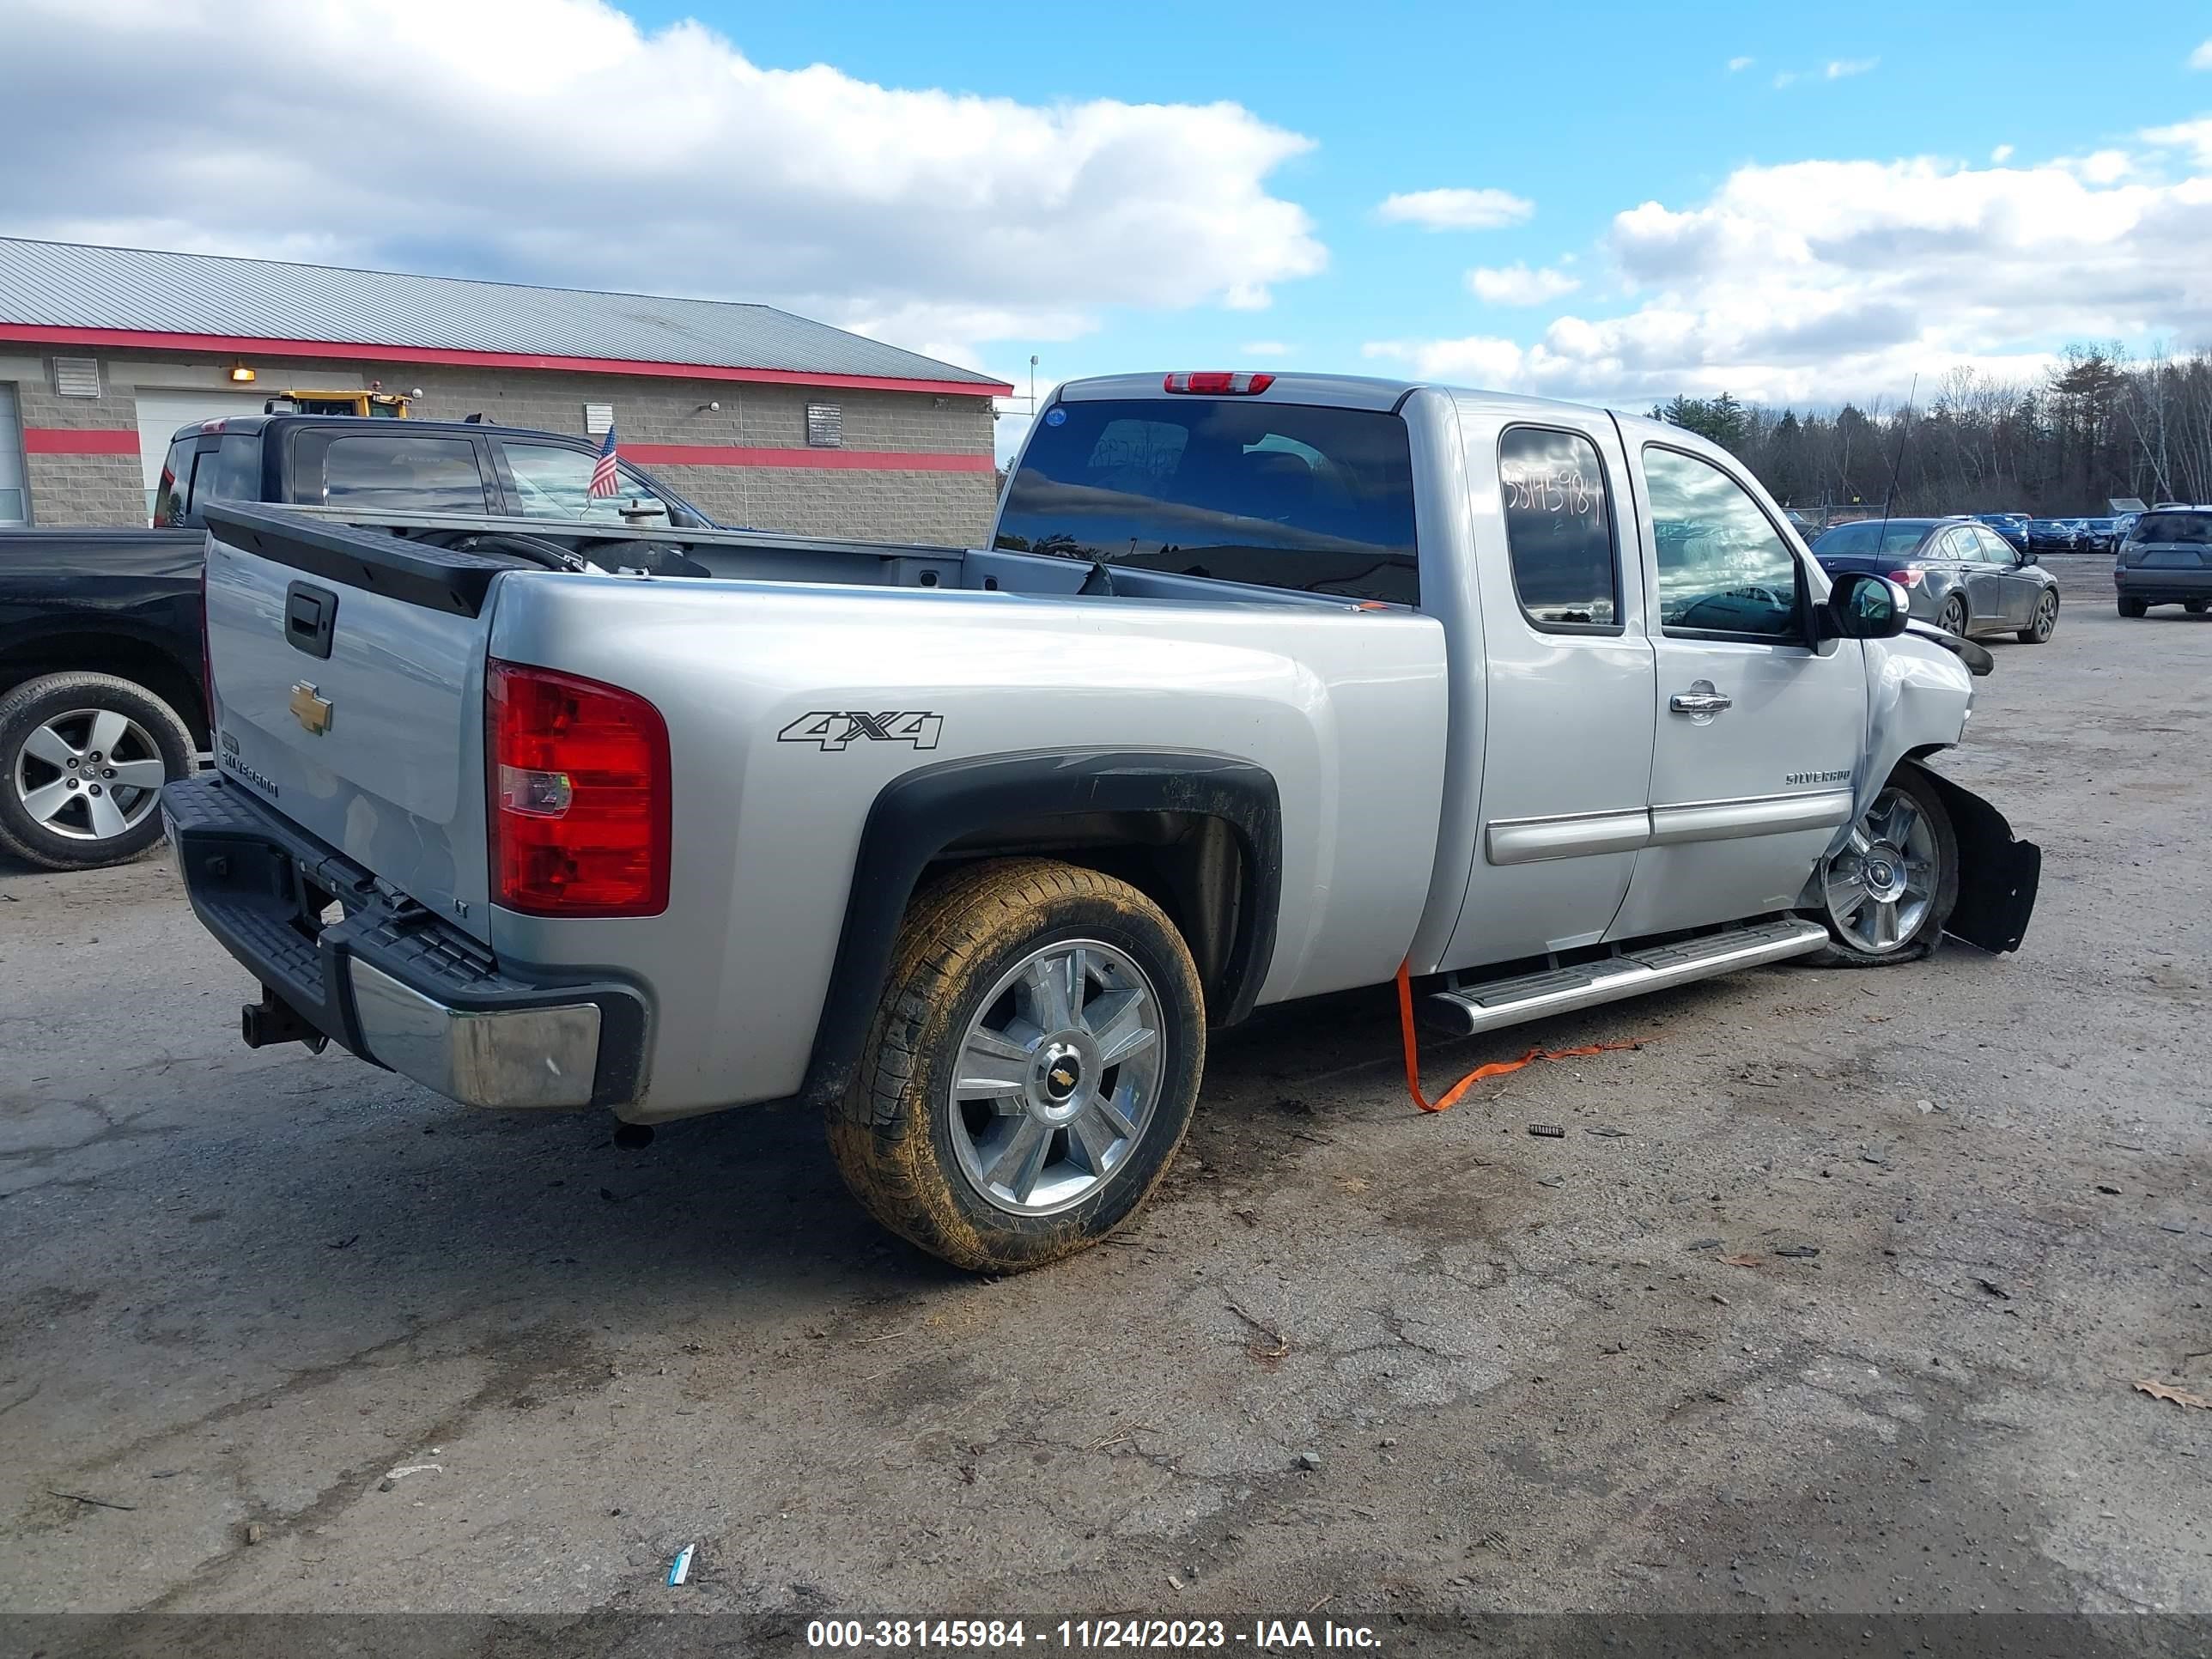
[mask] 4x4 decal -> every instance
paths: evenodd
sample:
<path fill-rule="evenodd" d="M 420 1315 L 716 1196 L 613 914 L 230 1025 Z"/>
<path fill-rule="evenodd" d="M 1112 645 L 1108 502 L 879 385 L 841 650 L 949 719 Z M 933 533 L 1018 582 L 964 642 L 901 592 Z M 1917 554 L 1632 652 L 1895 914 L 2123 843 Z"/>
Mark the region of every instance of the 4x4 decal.
<path fill-rule="evenodd" d="M 827 752 L 840 751 L 856 740 L 909 744 L 918 750 L 933 750 L 938 744 L 943 717 L 927 711 L 816 711 L 801 715 L 778 732 L 778 742 L 813 744 Z"/>

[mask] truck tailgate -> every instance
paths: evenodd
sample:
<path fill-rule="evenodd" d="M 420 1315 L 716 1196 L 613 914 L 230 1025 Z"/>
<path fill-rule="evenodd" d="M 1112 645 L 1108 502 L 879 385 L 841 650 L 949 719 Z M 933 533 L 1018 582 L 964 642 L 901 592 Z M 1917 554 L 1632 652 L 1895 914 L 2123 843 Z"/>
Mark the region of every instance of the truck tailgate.
<path fill-rule="evenodd" d="M 500 560 L 436 550 L 264 508 L 230 505 L 210 508 L 206 607 L 217 766 L 301 829 L 481 939 L 487 938 L 483 693 L 492 578 L 514 567 Z"/>

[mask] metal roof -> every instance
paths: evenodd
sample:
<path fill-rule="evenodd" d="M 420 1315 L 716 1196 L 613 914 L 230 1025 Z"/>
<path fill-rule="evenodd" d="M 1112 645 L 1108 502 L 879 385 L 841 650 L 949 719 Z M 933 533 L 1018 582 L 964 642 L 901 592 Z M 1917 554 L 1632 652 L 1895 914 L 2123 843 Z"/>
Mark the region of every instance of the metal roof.
<path fill-rule="evenodd" d="M 94 331 L 416 349 L 427 353 L 678 365 L 781 374 L 969 385 L 979 393 L 1006 388 L 989 377 L 763 305 L 549 288 L 214 256 L 0 238 L 0 328 Z"/>

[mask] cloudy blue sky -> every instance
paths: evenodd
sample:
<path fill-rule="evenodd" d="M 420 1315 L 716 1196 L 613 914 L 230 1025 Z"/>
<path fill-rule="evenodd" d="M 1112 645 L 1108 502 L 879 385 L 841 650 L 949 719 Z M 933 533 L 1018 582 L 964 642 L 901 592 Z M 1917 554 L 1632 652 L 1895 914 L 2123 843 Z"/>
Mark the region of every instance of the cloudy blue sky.
<path fill-rule="evenodd" d="M 2030 374 L 2069 340 L 2212 346 L 2212 16 L 2199 5 L 1822 6 L 1167 5 L 744 5 L 546 0 L 4 0 L 9 50 L 0 61 L 14 154 L 0 181 L 0 233 L 771 301 L 1027 383 L 1133 368 L 1285 366 L 1425 375 L 1638 405 L 1681 390 L 1803 404 L 1902 394 L 1914 374 Z"/>

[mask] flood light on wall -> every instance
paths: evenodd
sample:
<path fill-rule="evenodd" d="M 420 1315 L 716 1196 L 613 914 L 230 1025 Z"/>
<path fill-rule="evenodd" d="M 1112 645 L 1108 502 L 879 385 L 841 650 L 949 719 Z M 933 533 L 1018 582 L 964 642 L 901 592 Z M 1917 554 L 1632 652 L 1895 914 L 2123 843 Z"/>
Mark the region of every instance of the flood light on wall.
<path fill-rule="evenodd" d="M 258 378 L 256 369 L 240 363 L 233 366 L 228 371 L 228 378 L 233 383 L 252 384 Z"/>

